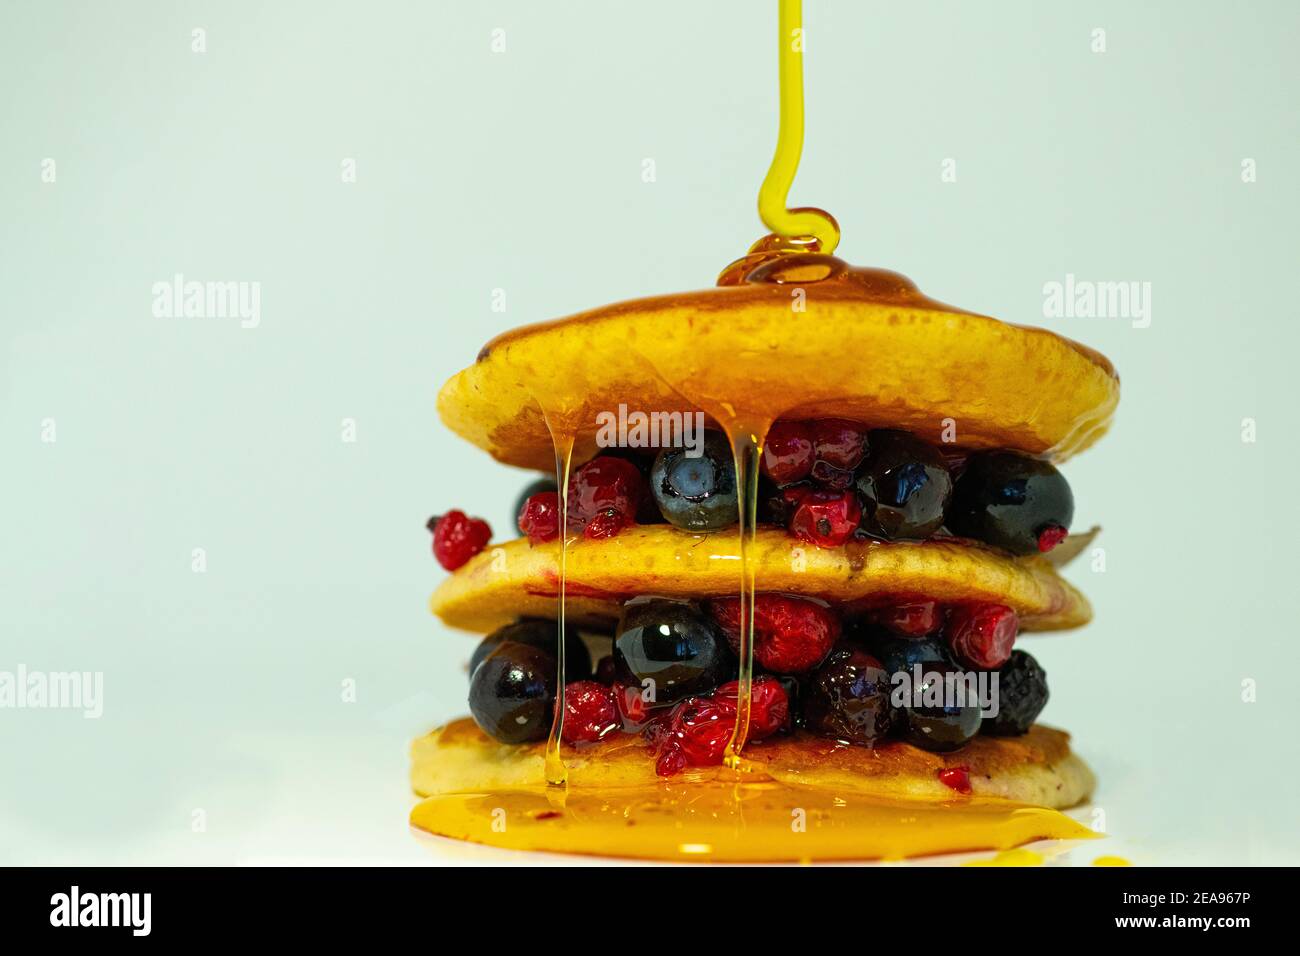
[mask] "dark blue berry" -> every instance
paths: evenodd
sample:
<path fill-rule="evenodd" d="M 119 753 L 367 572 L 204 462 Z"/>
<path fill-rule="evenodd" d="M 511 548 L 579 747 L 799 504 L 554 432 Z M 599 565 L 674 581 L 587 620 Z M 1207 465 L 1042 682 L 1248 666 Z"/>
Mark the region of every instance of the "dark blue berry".
<path fill-rule="evenodd" d="M 1060 540 L 1072 520 L 1074 507 L 1071 489 L 1057 469 L 1047 462 L 1006 451 L 979 452 L 971 456 L 957 482 L 946 520 L 947 527 L 955 534 L 976 539 L 1017 554 L 1030 554 L 1048 550 Z"/>
<path fill-rule="evenodd" d="M 913 692 L 903 696 L 904 741 L 927 751 L 948 752 L 958 749 L 970 741 L 981 729 L 981 708 L 976 685 L 966 683 L 965 678 L 975 674 L 944 663 L 922 664 L 922 683 L 903 684 L 901 689 Z M 925 703 L 931 694 L 937 695 L 930 704 Z"/>
<path fill-rule="evenodd" d="M 890 702 L 890 679 L 881 662 L 860 647 L 848 642 L 840 642 L 806 683 L 802 709 L 804 726 L 813 733 L 858 745 L 874 746 L 887 736 L 893 724 L 893 712 Z"/>
<path fill-rule="evenodd" d="M 734 660 L 725 639 L 708 616 L 690 603 L 661 599 L 637 599 L 626 604 L 614 645 L 614 661 L 620 683 L 638 687 L 652 686 L 655 704 L 665 704 L 696 694 L 706 694 L 726 679 Z"/>
<path fill-rule="evenodd" d="M 677 527 L 693 531 L 714 531 L 734 525 L 738 520 L 738 501 L 734 462 L 729 442 L 720 432 L 712 431 L 706 433 L 701 456 L 689 457 L 687 448 L 664 449 L 657 456 L 652 467 L 650 483 L 654 498 L 665 519 Z"/>
<path fill-rule="evenodd" d="M 551 726 L 556 692 L 556 662 L 552 656 L 532 646 L 507 641 L 498 645 L 476 668 L 470 678 L 469 709 L 477 725 L 487 734 L 502 743 L 515 744 L 540 740 L 546 737 Z"/>
<path fill-rule="evenodd" d="M 474 651 L 469 664 L 471 677 L 478 665 L 503 642 L 511 642 L 523 644 L 540 650 L 555 658 L 557 651 L 557 623 L 552 620 L 531 617 L 503 627 L 485 637 Z M 567 626 L 565 633 L 565 682 L 590 678 L 592 671 L 590 652 L 575 627 Z"/>
<path fill-rule="evenodd" d="M 943 525 L 945 511 L 952 495 L 952 479 L 942 456 L 934 447 L 905 432 L 893 430 L 876 430 L 869 433 L 867 454 L 858 473 L 856 485 L 862 504 L 861 527 L 867 534 L 888 540 L 907 539 L 921 540 L 930 536 Z"/>
<path fill-rule="evenodd" d="M 984 718 L 982 729 L 983 733 L 999 736 L 1012 736 L 1024 734 L 1028 731 L 1047 703 L 1049 696 L 1045 672 L 1030 654 L 1016 649 L 998 673 L 998 715 Z"/>
<path fill-rule="evenodd" d="M 954 662 L 946 642 L 939 636 L 916 638 L 899 637 L 880 628 L 872 628 L 865 633 L 859 630 L 852 635 L 879 659 L 890 676 L 903 670 L 912 673 L 915 664 L 950 664 Z"/>

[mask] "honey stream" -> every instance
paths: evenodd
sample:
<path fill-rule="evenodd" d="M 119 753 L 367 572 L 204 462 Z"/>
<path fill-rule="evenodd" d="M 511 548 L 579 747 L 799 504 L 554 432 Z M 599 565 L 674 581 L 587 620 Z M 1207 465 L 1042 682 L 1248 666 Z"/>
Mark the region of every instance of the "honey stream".
<path fill-rule="evenodd" d="M 774 157 L 759 192 L 758 207 L 760 218 L 775 235 L 788 239 L 809 237 L 815 240 L 818 251 L 828 255 L 834 252 L 840 237 L 839 228 L 834 218 L 823 210 L 808 207 L 791 210 L 787 208 L 788 195 L 801 158 L 804 130 L 803 56 L 805 40 L 802 24 L 802 0 L 779 0 L 778 67 L 780 94 L 780 116 L 778 140 Z"/>
<path fill-rule="evenodd" d="M 565 712 L 566 634 L 567 553 L 569 545 L 568 522 L 568 494 L 558 494 L 560 539 L 557 620 L 557 648 L 556 703 L 553 722 L 548 738 L 545 754 L 545 782 L 551 787 L 565 787 L 567 783 L 567 771 L 560 752 Z M 558 430 L 552 426 L 547 418 L 555 450 L 557 488 L 568 489 L 576 434 L 571 426 Z"/>

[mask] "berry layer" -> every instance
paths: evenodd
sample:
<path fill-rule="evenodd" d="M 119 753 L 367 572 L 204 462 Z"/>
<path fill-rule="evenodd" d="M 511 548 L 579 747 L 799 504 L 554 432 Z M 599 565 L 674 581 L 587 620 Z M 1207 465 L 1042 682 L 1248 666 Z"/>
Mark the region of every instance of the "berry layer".
<path fill-rule="evenodd" d="M 952 539 L 911 542 L 850 541 L 834 549 L 817 548 L 772 528 L 758 531 L 751 554 L 762 590 L 815 597 L 834 603 L 883 603 L 892 598 L 924 597 L 945 603 L 990 603 L 1008 605 L 1018 613 L 1023 630 L 1055 630 L 1081 626 L 1092 618 L 1088 600 L 1058 574 L 1050 562 L 1041 556 L 1012 557 L 989 547 Z M 735 596 L 739 579 L 739 541 L 735 531 L 696 535 L 661 525 L 629 527 L 610 539 L 580 539 L 569 546 L 567 557 L 567 618 L 574 623 L 604 628 L 618 622 L 625 599 L 646 594 L 696 599 Z M 520 617 L 556 617 L 558 606 L 559 542 L 531 545 L 523 539 L 492 547 L 476 555 L 445 580 L 430 599 L 431 611 L 451 627 L 485 634 Z"/>

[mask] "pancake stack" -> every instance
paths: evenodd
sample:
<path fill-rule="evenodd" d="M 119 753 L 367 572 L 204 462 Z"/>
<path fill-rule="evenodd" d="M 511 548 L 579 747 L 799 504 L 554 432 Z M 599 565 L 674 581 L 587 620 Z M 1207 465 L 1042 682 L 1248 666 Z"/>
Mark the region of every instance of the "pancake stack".
<path fill-rule="evenodd" d="M 1009 324 L 931 301 L 899 274 L 851 267 L 831 255 L 759 244 L 708 290 L 623 303 L 504 334 L 442 388 L 438 405 L 444 424 L 506 465 L 568 478 L 563 501 L 552 484 L 535 484 L 521 509 L 518 539 L 491 541 L 483 523 L 452 511 L 430 521 L 435 552 L 451 572 L 431 597 L 431 611 L 452 628 L 488 635 L 471 660 L 470 713 L 414 742 L 412 784 L 422 797 L 535 792 L 543 785 L 556 698 L 562 696 L 563 729 L 551 749 L 565 763 L 569 796 L 720 791 L 738 783 L 800 788 L 823 795 L 947 808 L 981 800 L 1065 809 L 1090 795 L 1094 778 L 1062 732 L 1036 722 L 1047 699 L 1046 675 L 1026 649 L 1034 632 L 1077 628 L 1091 620 L 1089 602 L 1058 572 L 1091 538 L 1070 527 L 1074 497 L 1057 467 L 1105 433 L 1118 401 L 1118 376 L 1104 356 L 1051 332 Z M 629 431 L 611 446 L 608 422 L 630 410 L 665 423 L 658 448 Z M 752 574 L 753 625 L 745 635 L 741 580 Z M 951 846 L 929 840 L 923 851 L 1006 844 L 963 837 Z M 451 835 L 467 835 L 416 810 L 417 825 Z M 752 694 L 742 679 L 747 648 L 753 651 Z M 562 583 L 565 673 L 558 673 Z M 953 688 L 978 686 L 983 697 L 952 697 Z"/>

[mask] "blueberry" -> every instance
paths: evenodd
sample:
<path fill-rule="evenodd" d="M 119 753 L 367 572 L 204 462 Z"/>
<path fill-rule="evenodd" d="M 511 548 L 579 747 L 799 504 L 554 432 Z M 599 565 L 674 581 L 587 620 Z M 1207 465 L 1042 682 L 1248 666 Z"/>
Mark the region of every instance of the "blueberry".
<path fill-rule="evenodd" d="M 1049 549 L 1060 540 L 1073 518 L 1073 497 L 1069 485 L 1056 469 L 1048 462 L 1005 451 L 972 454 L 957 482 L 946 520 L 947 527 L 955 534 L 976 539 L 1018 554 L 1030 554 Z"/>
<path fill-rule="evenodd" d="M 539 478 L 526 486 L 516 501 L 514 509 L 511 514 L 512 519 L 508 527 L 515 527 L 518 517 L 522 511 L 525 504 L 533 495 L 545 492 L 552 492 L 557 491 L 558 486 L 555 480 L 551 478 Z"/>
<path fill-rule="evenodd" d="M 706 432 L 701 455 L 692 459 L 684 448 L 663 449 L 657 456 L 652 467 L 650 483 L 654 498 L 663 516 L 676 527 L 692 531 L 714 531 L 736 524 L 738 520 L 738 501 L 734 463 L 729 443 L 720 432 Z"/>
<path fill-rule="evenodd" d="M 879 659 L 887 672 L 891 675 L 901 671 L 912 672 L 915 664 L 954 664 L 948 645 L 941 637 L 908 638 L 896 636 L 878 627 L 865 630 L 855 628 L 851 635 L 862 643 L 867 650 Z"/>
<path fill-rule="evenodd" d="M 473 653 L 469 666 L 471 677 L 480 663 L 502 643 L 509 642 L 524 644 L 542 651 L 554 658 L 557 652 L 557 623 L 552 620 L 531 617 L 500 628 L 483 639 Z M 590 678 L 592 671 L 590 652 L 574 627 L 568 626 L 565 633 L 565 682 Z"/>
<path fill-rule="evenodd" d="M 922 665 L 922 683 L 904 683 L 900 688 L 913 692 L 905 696 L 902 708 L 905 723 L 904 738 L 910 744 L 931 752 L 948 752 L 961 748 L 981 730 L 981 711 L 976 685 L 965 680 L 976 672 L 962 670 L 950 664 L 929 663 Z"/>
<path fill-rule="evenodd" d="M 952 479 L 941 454 L 932 446 L 905 432 L 893 430 L 873 430 L 868 437 L 868 453 L 859 470 L 856 485 L 862 504 L 861 527 L 867 534 L 888 540 L 928 538 L 943 525 L 945 512 L 952 494 Z"/>
<path fill-rule="evenodd" d="M 546 738 L 551 726 L 556 692 L 556 662 L 552 656 L 533 646 L 507 641 L 500 644 L 479 664 L 470 678 L 469 709 L 477 725 L 487 734 L 502 743 L 517 744 Z"/>
<path fill-rule="evenodd" d="M 999 710 L 997 716 L 984 718 L 982 729 L 983 733 L 999 736 L 1014 736 L 1026 733 L 1044 708 L 1049 698 L 1045 672 L 1031 655 L 1016 649 L 999 672 L 998 691 Z"/>
<path fill-rule="evenodd" d="M 706 694 L 725 679 L 733 661 L 727 642 L 708 616 L 690 603 L 663 599 L 636 599 L 626 604 L 614 645 L 614 658 L 619 680 L 630 686 L 643 687 L 646 680 L 652 681 L 656 704 L 669 703 L 694 694 Z"/>
<path fill-rule="evenodd" d="M 880 661 L 855 644 L 840 642 L 806 683 L 802 709 L 804 726 L 812 733 L 870 747 L 882 741 L 890 731 L 894 717 L 890 702 L 890 679 Z"/>

